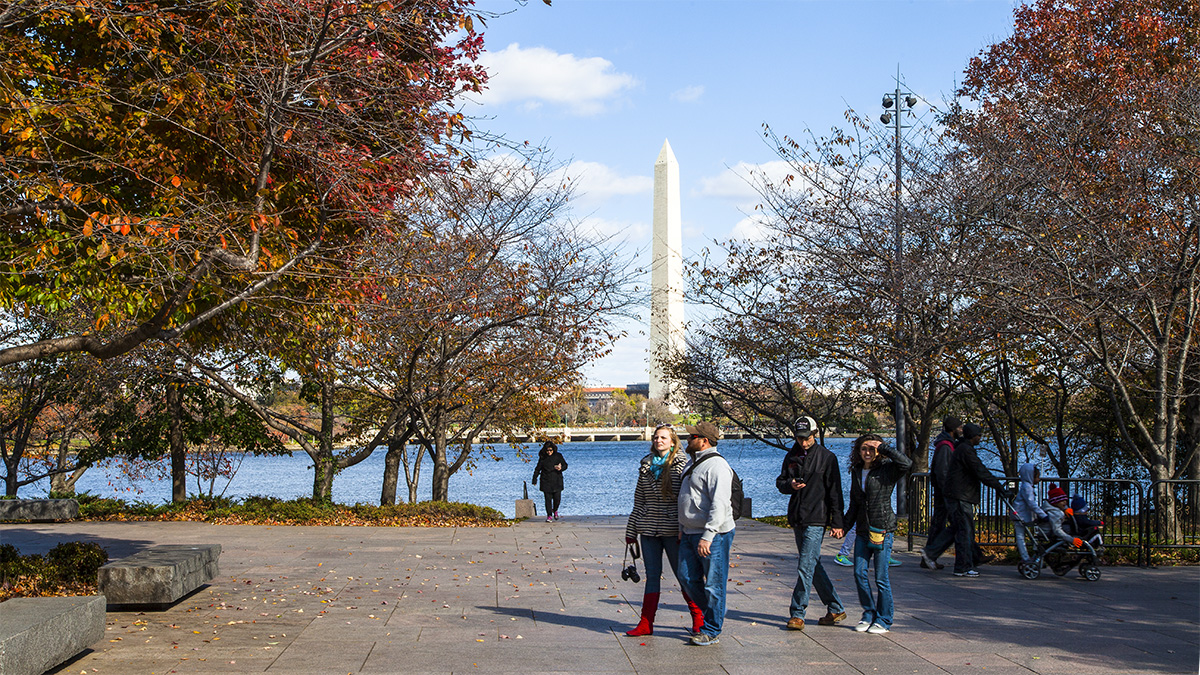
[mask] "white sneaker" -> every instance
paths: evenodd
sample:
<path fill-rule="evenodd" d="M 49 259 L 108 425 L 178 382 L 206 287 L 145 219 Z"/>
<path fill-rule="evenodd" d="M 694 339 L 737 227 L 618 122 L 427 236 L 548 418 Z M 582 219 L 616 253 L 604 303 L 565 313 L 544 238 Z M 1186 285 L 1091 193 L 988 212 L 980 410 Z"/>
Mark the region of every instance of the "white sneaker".
<path fill-rule="evenodd" d="M 889 629 L 882 626 L 878 624 L 871 624 L 867 630 L 868 633 L 873 634 L 883 634 L 889 632 Z"/>
<path fill-rule="evenodd" d="M 858 623 L 853 629 L 857 632 L 867 632 L 873 624 L 870 622 L 865 620 Z"/>

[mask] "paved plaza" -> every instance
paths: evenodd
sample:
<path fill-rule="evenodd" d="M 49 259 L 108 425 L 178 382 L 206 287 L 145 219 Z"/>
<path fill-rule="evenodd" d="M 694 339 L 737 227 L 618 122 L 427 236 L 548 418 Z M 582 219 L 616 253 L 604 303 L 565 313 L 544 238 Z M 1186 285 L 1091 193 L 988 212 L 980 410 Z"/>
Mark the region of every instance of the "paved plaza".
<path fill-rule="evenodd" d="M 44 552 L 61 540 L 99 541 L 115 559 L 156 544 L 217 543 L 223 547 L 220 578 L 163 612 L 109 612 L 105 640 L 54 672 L 67 673 L 504 673 L 574 672 L 665 673 L 967 674 L 1196 673 L 1200 662 L 1200 568 L 1105 568 L 1099 583 L 1045 573 L 1038 581 L 1021 580 L 1012 566 L 986 566 L 974 580 L 918 568 L 916 555 L 897 551 L 904 564 L 891 570 L 897 609 L 895 628 L 884 636 L 851 631 L 860 616 L 850 569 L 830 564 L 837 543 L 827 538 L 825 561 L 850 615 L 843 626 L 815 626 L 823 611 L 814 594 L 805 632 L 784 630 L 796 559 L 791 530 L 740 520 L 734 542 L 727 620 L 718 646 L 689 646 L 686 611 L 674 580 L 666 581 L 654 637 L 624 637 L 638 618 L 642 586 L 621 580 L 624 517 L 579 517 L 552 523 L 531 520 L 506 528 L 435 528 L 224 526 L 201 523 L 129 523 L 81 522 L 0 526 L 0 542 L 14 544 L 25 553 Z"/>

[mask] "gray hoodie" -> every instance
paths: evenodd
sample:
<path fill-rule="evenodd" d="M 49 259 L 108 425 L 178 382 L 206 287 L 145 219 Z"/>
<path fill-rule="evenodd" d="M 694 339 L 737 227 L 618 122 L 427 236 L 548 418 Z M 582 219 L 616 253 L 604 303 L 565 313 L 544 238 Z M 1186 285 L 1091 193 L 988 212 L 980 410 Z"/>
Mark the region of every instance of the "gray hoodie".
<path fill-rule="evenodd" d="M 1043 530 L 1048 529 L 1047 535 L 1065 542 L 1070 543 L 1074 541 L 1075 537 L 1065 532 L 1061 526 L 1067 516 L 1064 511 L 1052 505 L 1049 501 L 1043 500 L 1041 505 L 1048 517 L 1048 527 Z"/>
<path fill-rule="evenodd" d="M 1022 521 L 1027 523 L 1047 516 L 1047 514 L 1039 505 L 1033 484 L 1034 473 L 1039 469 L 1035 463 L 1025 463 L 1020 466 L 1018 471 L 1019 479 L 1017 494 L 1013 505 Z"/>
<path fill-rule="evenodd" d="M 724 458 L 717 456 L 697 465 L 697 460 L 708 455 L 717 453 L 716 448 L 710 448 L 696 454 L 684 470 L 685 475 L 682 481 L 677 500 L 680 531 L 686 534 L 702 534 L 701 539 L 711 542 L 718 533 L 724 534 L 733 530 L 735 526 L 731 504 L 732 470 Z"/>

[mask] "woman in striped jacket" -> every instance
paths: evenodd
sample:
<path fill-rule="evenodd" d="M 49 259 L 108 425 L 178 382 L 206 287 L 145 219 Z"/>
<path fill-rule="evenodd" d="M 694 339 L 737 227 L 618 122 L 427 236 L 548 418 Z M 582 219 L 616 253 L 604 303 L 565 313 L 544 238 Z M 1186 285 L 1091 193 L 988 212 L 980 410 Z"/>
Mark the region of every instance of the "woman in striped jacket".
<path fill-rule="evenodd" d="M 681 478 L 687 459 L 677 434 L 670 425 L 660 425 L 653 434 L 649 453 L 641 459 L 634 497 L 634 505 L 627 524 L 625 539 L 628 546 L 638 541 L 639 535 L 646 576 L 641 620 L 636 627 L 625 633 L 630 636 L 652 635 L 654 621 L 659 600 L 663 568 L 662 559 L 664 552 L 674 574 L 677 567 L 679 526 L 676 497 L 680 488 Z M 684 592 L 683 596 L 691 614 L 694 634 L 703 624 L 703 616 L 699 607 Z"/>

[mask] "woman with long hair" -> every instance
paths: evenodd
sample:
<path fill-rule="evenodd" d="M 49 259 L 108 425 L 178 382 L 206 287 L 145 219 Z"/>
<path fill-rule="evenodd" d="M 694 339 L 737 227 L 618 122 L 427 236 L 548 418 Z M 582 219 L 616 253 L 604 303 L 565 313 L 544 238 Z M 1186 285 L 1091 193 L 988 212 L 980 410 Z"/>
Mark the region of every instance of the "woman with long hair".
<path fill-rule="evenodd" d="M 854 577 L 863 614 L 860 622 L 853 630 L 880 635 L 889 631 L 893 621 L 894 605 L 888 572 L 897 520 L 892 505 L 892 496 L 896 485 L 912 466 L 912 461 L 875 434 L 867 434 L 856 439 L 849 459 L 851 479 L 850 502 L 843 522 L 857 526 L 857 536 L 854 547 Z M 867 571 L 870 564 L 874 565 L 877 596 L 872 596 Z"/>
<path fill-rule="evenodd" d="M 532 477 L 532 482 L 536 487 L 541 477 L 541 483 L 540 488 L 544 494 L 547 523 L 559 519 L 558 511 L 561 501 L 561 494 L 564 487 L 563 473 L 567 468 L 567 462 L 558 451 L 557 445 L 553 441 L 547 440 L 539 452 L 539 458 Z"/>
<path fill-rule="evenodd" d="M 670 425 L 660 425 L 655 430 L 650 443 L 650 452 L 640 460 L 638 478 L 634 495 L 634 505 L 627 524 L 625 539 L 627 545 L 634 545 L 639 539 L 645 568 L 645 586 L 641 618 L 637 626 L 625 633 L 630 636 L 651 635 L 659 601 L 663 568 L 662 559 L 664 552 L 673 573 L 677 574 L 679 525 L 676 499 L 687 458 L 677 433 Z M 684 592 L 683 596 L 692 618 L 692 632 L 697 634 L 704 621 L 701 609 Z"/>

